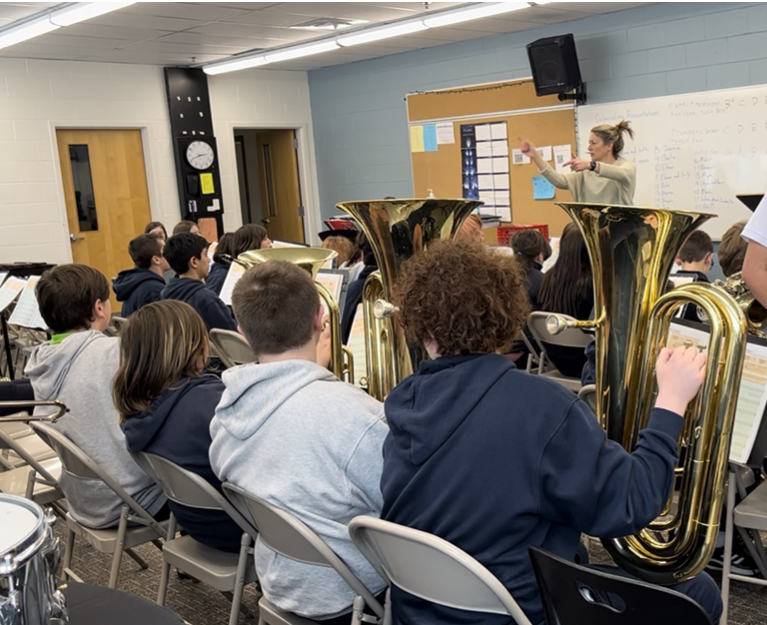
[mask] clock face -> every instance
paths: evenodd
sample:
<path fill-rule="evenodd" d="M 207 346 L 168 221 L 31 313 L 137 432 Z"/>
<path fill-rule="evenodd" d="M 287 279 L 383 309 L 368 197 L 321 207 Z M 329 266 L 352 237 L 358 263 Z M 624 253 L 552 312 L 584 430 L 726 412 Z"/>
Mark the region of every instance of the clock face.
<path fill-rule="evenodd" d="M 209 168 L 213 163 L 215 158 L 214 151 L 211 145 L 203 141 L 194 141 L 187 146 L 186 155 L 186 159 L 190 166 L 198 170 L 204 170 Z"/>

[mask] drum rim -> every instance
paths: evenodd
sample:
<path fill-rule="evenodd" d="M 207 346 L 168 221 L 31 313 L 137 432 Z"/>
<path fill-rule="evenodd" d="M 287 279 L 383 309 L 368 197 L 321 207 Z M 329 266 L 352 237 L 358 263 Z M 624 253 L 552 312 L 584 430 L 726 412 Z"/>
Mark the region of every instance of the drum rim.
<path fill-rule="evenodd" d="M 44 519 L 45 517 L 42 507 L 30 500 L 19 496 L 0 493 L 0 503 L 8 503 L 20 506 L 27 509 L 35 515 L 37 522 L 23 538 L 4 552 L 0 552 L 0 558 L 5 557 L 7 555 L 15 556 L 22 553 L 36 543 L 45 534 L 46 528 Z"/>

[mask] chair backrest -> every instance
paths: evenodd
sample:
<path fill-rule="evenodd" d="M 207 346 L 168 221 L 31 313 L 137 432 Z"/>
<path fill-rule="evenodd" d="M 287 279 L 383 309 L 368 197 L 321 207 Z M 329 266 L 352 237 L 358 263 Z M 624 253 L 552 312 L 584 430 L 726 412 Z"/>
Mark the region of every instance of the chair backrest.
<path fill-rule="evenodd" d="M 546 322 L 551 313 L 539 311 L 534 311 L 528 316 L 527 327 L 538 345 L 541 355 L 539 365 L 539 373 L 543 373 L 547 366 L 557 369 L 546 351 L 546 344 L 574 348 L 584 349 L 592 337 L 578 328 L 568 328 L 557 334 L 553 334 L 548 330 Z M 567 320 L 576 320 L 566 315 L 557 315 Z"/>
<path fill-rule="evenodd" d="M 139 466 L 162 487 L 164 494 L 173 502 L 193 508 L 212 510 L 224 510 L 241 528 L 255 539 L 258 533 L 254 526 L 214 487 L 201 476 L 186 469 L 167 459 L 157 455 L 145 452 L 130 453 Z"/>
<path fill-rule="evenodd" d="M 356 516 L 349 524 L 349 532 L 355 544 L 384 579 L 411 594 L 431 602 L 453 608 L 478 612 L 510 615 L 518 625 L 530 625 L 530 622 L 506 588 L 491 572 L 471 556 L 447 541 L 428 533 L 367 516 Z"/>
<path fill-rule="evenodd" d="M 593 384 L 588 384 L 590 385 L 583 386 L 578 393 L 579 397 L 590 407 L 592 411 L 596 414 L 596 386 Z"/>
<path fill-rule="evenodd" d="M 697 603 L 681 593 L 637 580 L 608 573 L 592 568 L 575 564 L 536 547 L 529 547 L 530 555 L 545 609 L 547 622 L 562 625 L 578 625 L 585 623 L 592 625 L 646 625 L 650 623 L 661 625 L 712 625 L 709 617 Z"/>
<path fill-rule="evenodd" d="M 384 609 L 368 589 L 354 574 L 338 555 L 312 530 L 294 515 L 275 506 L 229 482 L 224 482 L 223 487 L 225 494 L 241 513 L 249 517 L 259 532 L 259 540 L 272 550 L 288 558 L 308 564 L 331 567 L 336 571 L 355 593 L 363 598 L 365 602 L 379 617 L 383 617 Z"/>
<path fill-rule="evenodd" d="M 110 323 L 103 332 L 109 336 L 118 336 L 127 319 L 123 317 L 117 315 L 113 315 L 110 320 Z"/>
<path fill-rule="evenodd" d="M 61 461 L 63 469 L 80 478 L 99 480 L 106 484 L 130 509 L 132 515 L 155 528 L 160 536 L 164 536 L 163 530 L 151 515 L 136 501 L 125 490 L 117 480 L 66 436 L 47 423 L 35 422 L 30 422 L 30 425 L 34 430 L 46 443 L 53 448 Z"/>
<path fill-rule="evenodd" d="M 258 360 L 244 337 L 237 332 L 216 328 L 210 330 L 210 337 L 211 341 L 215 346 L 219 356 L 227 367 L 253 362 Z"/>

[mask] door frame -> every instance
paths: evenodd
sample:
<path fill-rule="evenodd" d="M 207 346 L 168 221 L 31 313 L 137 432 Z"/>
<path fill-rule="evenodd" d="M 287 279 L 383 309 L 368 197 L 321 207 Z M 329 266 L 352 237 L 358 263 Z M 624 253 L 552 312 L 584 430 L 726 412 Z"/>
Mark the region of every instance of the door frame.
<path fill-rule="evenodd" d="M 225 129 L 223 135 L 217 135 L 219 154 L 226 150 L 228 158 L 233 163 L 236 177 L 236 158 L 234 136 L 235 129 L 252 130 L 295 130 L 297 141 L 298 177 L 299 187 L 304 208 L 303 224 L 305 241 L 311 245 L 319 245 L 318 233 L 322 228 L 322 223 L 319 204 L 319 192 L 314 154 L 313 137 L 309 123 L 295 122 L 227 122 L 220 125 Z M 233 200 L 240 206 L 239 186 L 235 178 L 232 185 L 233 193 Z"/>
<path fill-rule="evenodd" d="M 151 140 L 150 129 L 146 126 L 107 122 L 93 125 L 73 123 L 69 121 L 49 121 L 49 129 L 53 154 L 53 164 L 57 187 L 57 197 L 63 230 L 62 237 L 66 246 L 69 263 L 73 262 L 69 232 L 69 227 L 64 194 L 62 174 L 58 156 L 57 130 L 140 130 L 148 195 L 149 201 L 150 219 L 161 221 L 163 216 L 158 214 L 156 208 L 161 206 L 158 187 L 154 178 L 154 169 L 152 165 L 151 152 L 148 147 Z"/>

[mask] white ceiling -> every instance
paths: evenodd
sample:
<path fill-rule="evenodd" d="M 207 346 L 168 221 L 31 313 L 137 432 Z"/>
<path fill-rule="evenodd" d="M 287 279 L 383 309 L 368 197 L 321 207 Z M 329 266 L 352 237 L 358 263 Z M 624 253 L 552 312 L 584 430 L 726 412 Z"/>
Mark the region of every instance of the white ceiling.
<path fill-rule="evenodd" d="M 207 63 L 250 51 L 278 47 L 327 36 L 329 32 L 290 28 L 318 18 L 340 18 L 365 20 L 371 23 L 388 22 L 466 3 L 458 2 L 282 2 L 277 3 L 201 2 L 140 2 L 122 9 L 36 38 L 1 50 L 0 57 L 7 57 L 142 64 L 168 66 Z M 308 70 L 501 33 L 519 31 L 632 8 L 649 3 L 643 2 L 556 2 L 523 9 L 506 14 L 455 25 L 266 66 L 265 69 Z M 0 6 L 0 28 L 20 19 L 42 12 L 61 3 L 43 2 L 16 3 L 1 1 Z"/>

